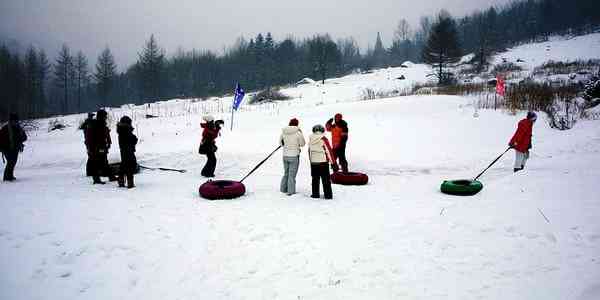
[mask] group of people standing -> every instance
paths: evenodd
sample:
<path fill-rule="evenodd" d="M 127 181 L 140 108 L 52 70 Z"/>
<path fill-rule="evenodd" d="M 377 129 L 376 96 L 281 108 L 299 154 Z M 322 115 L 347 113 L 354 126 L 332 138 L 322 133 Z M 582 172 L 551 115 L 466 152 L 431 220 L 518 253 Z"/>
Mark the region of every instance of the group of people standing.
<path fill-rule="evenodd" d="M 101 180 L 101 176 L 109 177 L 109 181 L 118 181 L 118 187 L 125 187 L 126 181 L 128 189 L 135 187 L 134 180 L 134 174 L 138 166 L 135 154 L 138 139 L 133 133 L 132 119 L 127 116 L 123 116 L 116 126 L 120 151 L 121 162 L 116 176 L 109 166 L 108 159 L 108 155 L 112 142 L 107 122 L 108 113 L 104 110 L 99 110 L 96 114 L 96 119 L 93 114 L 88 114 L 88 117 L 80 127 L 84 133 L 84 142 L 87 150 L 88 158 L 86 166 L 86 173 L 93 178 L 93 184 L 106 184 Z"/>
<path fill-rule="evenodd" d="M 121 161 L 117 176 L 109 169 L 108 154 L 112 143 L 107 123 L 108 113 L 104 110 L 99 110 L 95 117 L 91 112 L 81 126 L 88 155 L 86 173 L 93 178 L 93 184 L 106 184 L 101 180 L 101 176 L 107 176 L 110 181 L 117 181 L 120 187 L 134 188 L 134 175 L 138 167 L 135 153 L 138 140 L 133 132 L 132 119 L 126 115 L 122 117 L 116 127 L 121 157 Z M 313 126 L 308 145 L 312 182 L 312 198 L 320 198 L 320 185 L 322 184 L 325 199 L 333 199 L 330 176 L 330 165 L 334 172 L 348 173 L 348 164 L 345 153 L 348 140 L 348 124 L 339 113 L 326 122 L 324 127 L 319 124 Z M 288 195 L 296 194 L 296 177 L 299 167 L 301 149 L 307 145 L 300 127 L 298 119 L 294 118 L 283 128 L 278 142 L 283 149 L 283 167 L 284 173 L 280 185 L 280 191 Z M 22 153 L 27 136 L 20 124 L 18 115 L 10 114 L 8 123 L 0 129 L 0 151 L 6 162 L 3 181 L 15 181 L 14 170 L 20 151 Z M 215 141 L 224 123 L 223 120 L 216 120 L 211 116 L 205 116 L 201 125 L 203 129 L 199 153 L 207 156 L 207 161 L 201 172 L 203 177 L 215 177 L 217 145 Z M 532 144 L 532 128 L 538 116 L 533 112 L 528 112 L 526 118 L 519 121 L 517 130 L 509 142 L 509 147 L 516 150 L 514 172 L 524 169 Z M 331 132 L 331 144 L 325 135 L 326 131 Z"/>
<path fill-rule="evenodd" d="M 329 166 L 331 166 L 334 172 L 339 171 L 338 160 L 344 173 L 348 173 L 348 164 L 345 154 L 346 144 L 348 140 L 348 125 L 343 119 L 342 115 L 338 113 L 335 117 L 327 121 L 325 127 L 319 124 L 313 126 L 312 133 L 309 137 L 308 154 L 311 168 L 312 186 L 311 198 L 320 198 L 320 185 L 322 182 L 324 195 L 325 199 L 332 199 L 332 192 Z M 289 121 L 288 127 L 283 127 L 279 142 L 283 149 L 283 164 L 284 174 L 281 180 L 280 191 L 288 195 L 292 195 L 296 193 L 296 177 L 299 166 L 299 157 L 302 149 L 306 144 L 303 134 L 299 126 L 299 122 L 295 117 Z M 325 135 L 326 130 L 332 133 L 333 148 L 330 144 L 329 141 Z"/>

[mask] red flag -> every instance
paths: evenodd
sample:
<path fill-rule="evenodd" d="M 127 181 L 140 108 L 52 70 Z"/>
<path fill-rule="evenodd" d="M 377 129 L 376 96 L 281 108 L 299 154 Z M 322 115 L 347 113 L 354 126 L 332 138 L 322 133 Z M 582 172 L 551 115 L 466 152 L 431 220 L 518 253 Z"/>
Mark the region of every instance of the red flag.
<path fill-rule="evenodd" d="M 505 82 L 502 76 L 498 75 L 496 79 L 497 79 L 496 89 L 496 93 L 501 96 L 504 96 L 505 94 Z"/>

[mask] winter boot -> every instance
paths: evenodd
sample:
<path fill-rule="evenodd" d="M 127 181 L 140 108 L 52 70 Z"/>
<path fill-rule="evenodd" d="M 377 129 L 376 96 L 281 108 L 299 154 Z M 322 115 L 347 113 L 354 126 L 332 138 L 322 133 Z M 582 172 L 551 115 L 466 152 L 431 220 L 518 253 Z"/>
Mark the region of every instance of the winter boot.
<path fill-rule="evenodd" d="M 134 178 L 133 174 L 127 174 L 127 188 L 130 189 L 135 187 L 134 182 Z"/>
<path fill-rule="evenodd" d="M 102 181 L 99 176 L 93 176 L 93 184 L 104 184 L 106 183 Z"/>
<path fill-rule="evenodd" d="M 119 175 L 118 180 L 118 187 L 125 187 L 125 176 L 123 175 Z"/>
<path fill-rule="evenodd" d="M 515 173 L 519 171 L 523 170 L 522 166 L 521 168 L 514 168 L 514 173 Z"/>

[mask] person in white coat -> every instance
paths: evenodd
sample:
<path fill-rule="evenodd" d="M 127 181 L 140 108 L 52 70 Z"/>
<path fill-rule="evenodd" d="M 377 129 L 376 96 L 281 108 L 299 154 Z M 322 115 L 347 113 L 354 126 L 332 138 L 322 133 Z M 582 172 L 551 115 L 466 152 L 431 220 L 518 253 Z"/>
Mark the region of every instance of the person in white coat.
<path fill-rule="evenodd" d="M 325 136 L 325 128 L 321 125 L 315 125 L 312 130 L 313 134 L 309 138 L 309 144 L 308 149 L 311 166 L 312 188 L 311 198 L 320 198 L 320 185 L 319 181 L 321 181 L 323 185 L 323 190 L 325 199 L 332 199 L 332 189 L 329 168 L 329 164 L 331 161 L 334 171 L 338 168 L 333 158 L 334 156 L 329 141 Z"/>
<path fill-rule="evenodd" d="M 298 126 L 300 122 L 294 118 L 289 121 L 289 126 L 283 128 L 282 131 L 279 142 L 283 149 L 283 162 L 284 174 L 281 180 L 280 191 L 289 195 L 295 194 L 296 190 L 296 177 L 299 165 L 299 157 L 302 147 L 304 147 L 306 143 L 303 134 Z"/>

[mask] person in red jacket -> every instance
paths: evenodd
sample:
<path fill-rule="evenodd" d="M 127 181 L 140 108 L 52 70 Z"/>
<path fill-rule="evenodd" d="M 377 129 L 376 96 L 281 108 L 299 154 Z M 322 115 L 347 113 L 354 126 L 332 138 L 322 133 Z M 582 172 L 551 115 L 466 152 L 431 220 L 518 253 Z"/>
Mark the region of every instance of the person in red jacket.
<path fill-rule="evenodd" d="M 514 172 L 516 172 L 524 169 L 526 162 L 529 157 L 529 151 L 532 147 L 532 129 L 535 122 L 538 116 L 533 112 L 528 112 L 526 118 L 519 121 L 517 130 L 511 139 L 509 143 L 509 147 L 515 149 L 516 158 L 515 159 Z"/>
<path fill-rule="evenodd" d="M 336 163 L 339 159 L 339 165 L 341 166 L 343 174 L 348 172 L 348 161 L 347 163 L 345 152 L 348 139 L 348 126 L 346 121 L 342 119 L 342 114 L 338 113 L 331 119 L 326 122 L 326 130 L 332 133 L 332 143 L 334 155 L 333 159 L 333 163 Z M 333 170 L 336 172 L 339 170 L 335 169 Z"/>
<path fill-rule="evenodd" d="M 205 177 L 215 177 L 214 173 L 215 171 L 217 161 L 215 155 L 217 148 L 215 141 L 219 134 L 221 126 L 224 122 L 220 120 L 215 121 L 213 117 L 209 115 L 202 118 L 206 122 L 201 124 L 201 128 L 203 128 L 202 137 L 201 143 L 199 149 L 199 153 L 207 156 L 207 161 L 200 174 Z"/>

